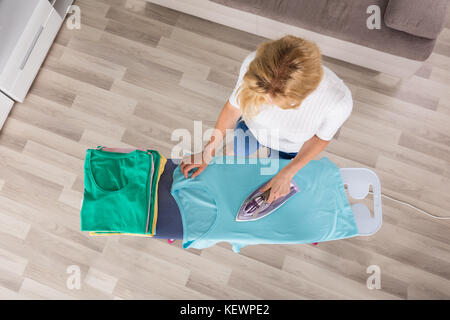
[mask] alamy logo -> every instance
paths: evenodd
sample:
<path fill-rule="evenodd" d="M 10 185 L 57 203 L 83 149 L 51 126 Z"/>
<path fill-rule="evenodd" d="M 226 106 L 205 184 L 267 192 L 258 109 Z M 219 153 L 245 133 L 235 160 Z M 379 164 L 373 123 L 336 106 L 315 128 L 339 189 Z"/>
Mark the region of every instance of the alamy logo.
<path fill-rule="evenodd" d="M 203 126 L 202 121 L 194 121 L 193 136 L 189 130 L 183 128 L 179 128 L 172 131 L 171 137 L 171 141 L 178 142 L 171 150 L 171 158 L 176 159 L 183 158 L 183 162 L 187 164 L 193 163 L 197 164 L 201 164 L 202 160 L 209 162 L 212 156 L 208 153 L 203 153 L 202 150 L 205 141 L 218 139 L 219 143 L 215 147 L 216 155 L 223 153 L 224 149 L 230 147 L 227 143 L 234 141 L 234 143 L 246 146 L 250 149 L 258 149 L 256 140 L 246 139 L 246 133 L 241 129 L 227 129 L 224 136 L 219 130 L 213 128 L 209 128 L 203 131 Z M 243 156 L 224 158 L 220 157 L 216 159 L 215 164 L 229 164 L 236 163 L 241 164 L 245 163 L 252 164 L 261 164 L 260 175 L 273 175 L 277 173 L 279 169 L 279 162 L 275 156 L 279 145 L 278 136 L 278 130 L 273 129 L 269 130 L 263 129 L 258 129 L 258 135 L 263 137 L 270 142 L 271 147 L 276 149 L 271 151 L 275 159 L 270 159 L 267 157 L 251 157 L 247 158 Z M 235 135 L 239 130 L 241 134 Z M 194 155 L 192 159 L 190 155 Z"/>
<path fill-rule="evenodd" d="M 379 266 L 377 265 L 371 265 L 367 268 L 366 272 L 370 274 L 371 272 L 371 274 L 367 279 L 367 283 L 366 281 L 367 288 L 371 290 L 376 289 L 381 289 L 381 270 Z"/>
<path fill-rule="evenodd" d="M 371 5 L 367 7 L 366 13 L 371 15 L 367 18 L 366 22 L 367 28 L 371 30 L 376 29 L 381 29 L 381 11 L 379 6 L 377 5 Z"/>
<path fill-rule="evenodd" d="M 79 290 L 81 287 L 81 271 L 79 266 L 75 265 L 71 265 L 67 267 L 66 272 L 69 275 L 67 279 L 66 284 L 67 288 L 72 290 L 75 289 Z"/>
<path fill-rule="evenodd" d="M 71 30 L 76 29 L 81 29 L 81 11 L 80 7 L 76 5 L 72 5 L 68 10 L 68 12 L 66 24 L 67 28 Z"/>

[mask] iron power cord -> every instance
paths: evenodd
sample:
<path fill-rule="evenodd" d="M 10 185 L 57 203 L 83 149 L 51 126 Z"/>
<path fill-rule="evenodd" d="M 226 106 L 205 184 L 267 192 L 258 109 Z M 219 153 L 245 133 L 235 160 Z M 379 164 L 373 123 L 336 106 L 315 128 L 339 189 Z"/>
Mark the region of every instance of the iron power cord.
<path fill-rule="evenodd" d="M 391 200 L 398 203 L 402 204 L 414 209 L 419 212 L 435 219 L 444 220 L 449 220 L 450 218 L 450 217 L 444 216 L 440 216 L 434 215 L 428 212 L 424 211 L 424 210 L 413 205 L 407 202 L 394 198 L 383 193 L 381 193 L 381 196 Z M 368 192 L 371 194 L 373 194 L 372 190 Z"/>

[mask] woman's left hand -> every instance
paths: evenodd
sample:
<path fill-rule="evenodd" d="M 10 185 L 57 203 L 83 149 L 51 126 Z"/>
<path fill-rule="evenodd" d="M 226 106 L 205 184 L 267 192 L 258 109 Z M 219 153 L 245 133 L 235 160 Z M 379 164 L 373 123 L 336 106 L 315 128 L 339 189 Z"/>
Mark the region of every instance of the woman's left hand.
<path fill-rule="evenodd" d="M 290 183 L 293 177 L 289 172 L 282 169 L 265 185 L 261 188 L 261 192 L 267 191 L 270 187 L 270 194 L 268 200 L 266 201 L 270 203 L 275 200 L 286 195 L 290 192 Z"/>

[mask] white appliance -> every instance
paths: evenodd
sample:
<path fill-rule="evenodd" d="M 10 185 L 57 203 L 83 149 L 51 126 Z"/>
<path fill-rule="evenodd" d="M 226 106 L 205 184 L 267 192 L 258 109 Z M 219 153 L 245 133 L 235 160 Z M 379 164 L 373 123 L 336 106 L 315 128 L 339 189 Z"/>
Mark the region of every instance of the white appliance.
<path fill-rule="evenodd" d="M 65 17 L 71 5 L 74 0 L 0 0 L 0 130 L 15 101 L 19 102 L 23 101 Z"/>

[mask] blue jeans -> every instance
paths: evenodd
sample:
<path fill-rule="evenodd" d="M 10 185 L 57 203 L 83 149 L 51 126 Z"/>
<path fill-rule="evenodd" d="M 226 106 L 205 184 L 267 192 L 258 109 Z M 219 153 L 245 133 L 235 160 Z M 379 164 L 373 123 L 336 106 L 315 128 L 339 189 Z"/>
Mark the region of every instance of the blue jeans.
<path fill-rule="evenodd" d="M 260 144 L 255 137 L 251 132 L 246 124 L 242 118 L 239 118 L 237 122 L 235 127 L 234 140 L 234 155 L 244 157 L 251 155 L 259 149 Z M 279 151 L 275 152 L 270 148 L 270 157 L 276 156 L 277 152 L 279 158 L 286 159 L 291 159 L 295 157 L 298 153 L 288 153 Z"/>

